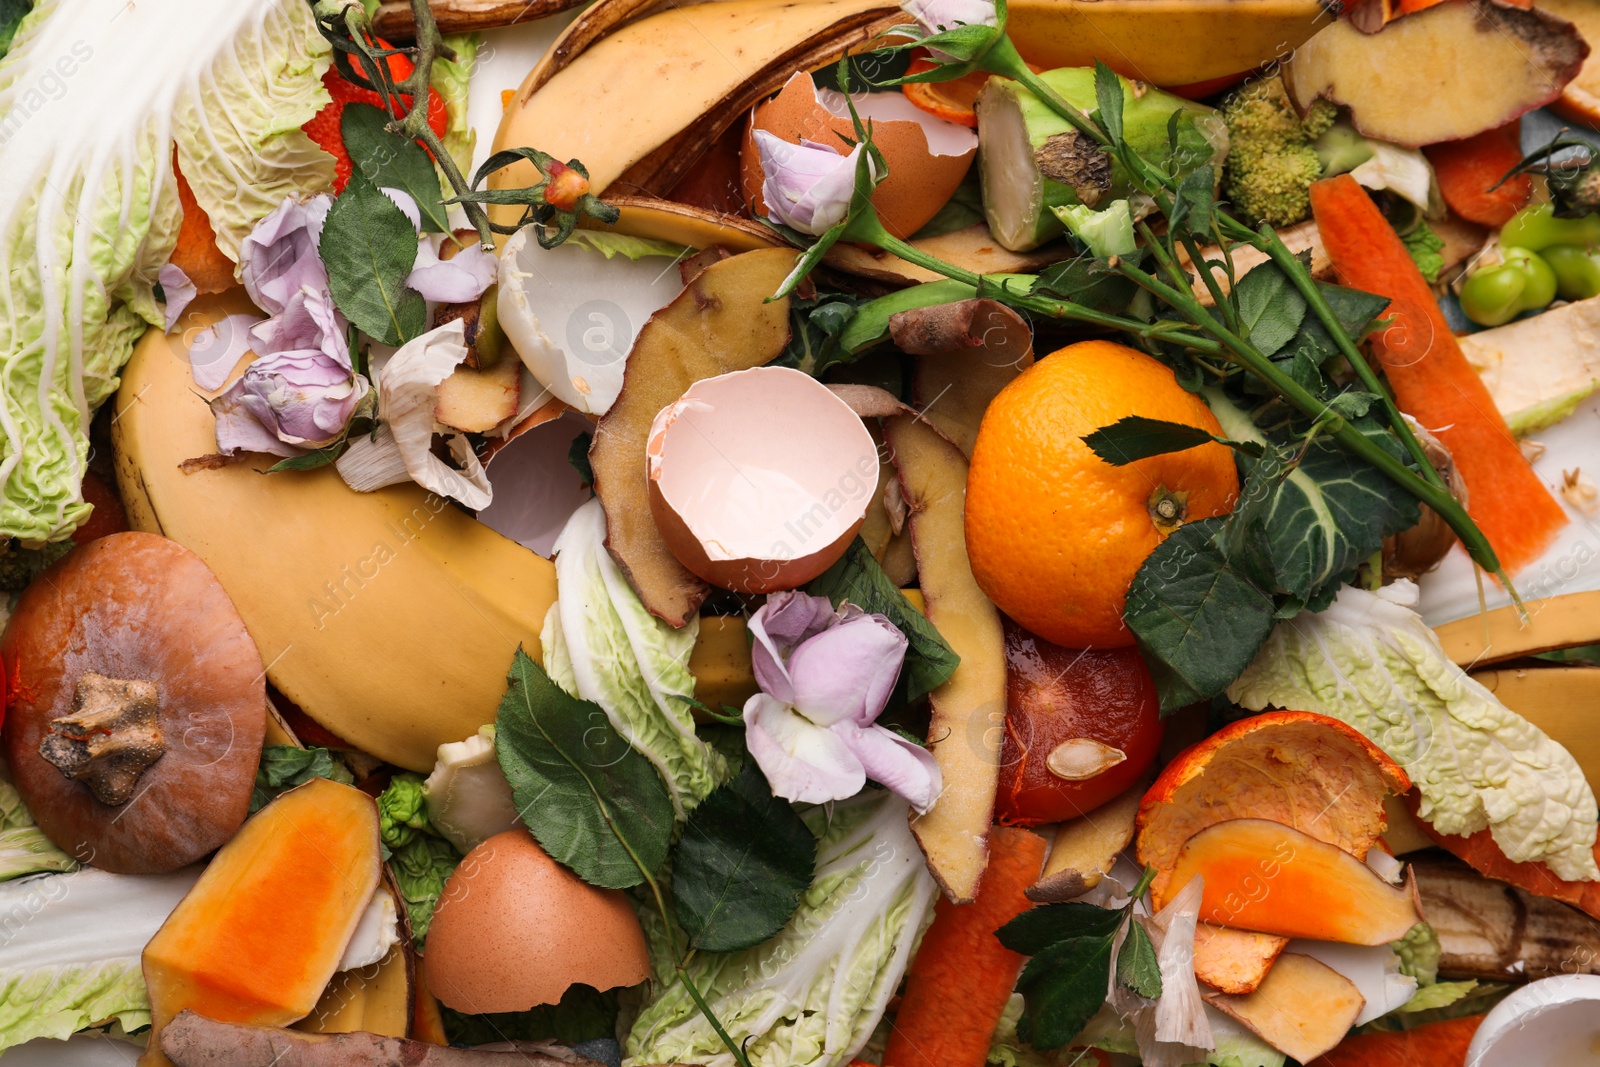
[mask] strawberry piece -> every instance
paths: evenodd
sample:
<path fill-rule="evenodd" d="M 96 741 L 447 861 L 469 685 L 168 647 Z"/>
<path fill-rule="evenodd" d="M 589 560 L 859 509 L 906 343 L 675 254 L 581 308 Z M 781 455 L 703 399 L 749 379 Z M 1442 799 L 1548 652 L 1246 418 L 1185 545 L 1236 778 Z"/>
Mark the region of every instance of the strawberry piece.
<path fill-rule="evenodd" d="M 323 77 L 323 84 L 333 99 L 301 127 L 310 139 L 332 155 L 335 160 L 334 192 L 342 192 L 351 177 L 353 166 L 342 139 L 341 123 L 344 107 L 353 102 L 383 108 L 383 99 L 377 92 L 360 88 L 342 76 L 335 67 L 330 67 Z M 427 112 L 428 124 L 436 135 L 443 137 L 448 125 L 448 112 L 442 96 L 430 87 Z M 390 77 L 397 83 L 410 76 L 415 67 L 410 59 L 402 55 L 388 57 Z M 401 95 L 402 104 L 391 111 L 399 119 L 411 105 L 411 96 Z M 380 48 L 392 47 L 380 39 L 375 42 Z"/>

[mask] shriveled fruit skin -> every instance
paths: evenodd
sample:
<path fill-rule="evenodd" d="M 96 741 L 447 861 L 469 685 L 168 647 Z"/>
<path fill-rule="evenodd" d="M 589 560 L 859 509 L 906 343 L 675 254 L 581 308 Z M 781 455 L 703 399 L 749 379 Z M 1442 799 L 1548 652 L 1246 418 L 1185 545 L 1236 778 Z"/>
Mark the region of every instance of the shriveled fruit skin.
<path fill-rule="evenodd" d="M 1075 650 L 1054 645 L 1010 623 L 1006 628 L 1007 710 L 996 810 L 997 822 L 1030 827 L 1088 814 L 1135 784 L 1154 761 L 1163 733 L 1155 684 L 1136 649 Z M 1075 739 L 1088 739 L 1121 753 L 1121 759 L 1092 777 L 1071 781 L 1052 772 L 1047 762 L 1053 749 Z"/>
<path fill-rule="evenodd" d="M 1152 496 L 1159 488 L 1186 495 L 1185 522 L 1230 512 L 1238 493 L 1238 476 L 1229 449 L 1215 442 L 1117 467 L 1098 458 L 1080 438 L 1131 414 L 1183 423 L 1220 435 L 1221 428 L 1203 401 L 1182 389 L 1171 370 L 1143 353 L 1108 341 L 1088 341 L 1065 347 L 1034 364 L 999 393 L 985 414 L 972 455 L 965 506 L 965 534 L 974 576 L 988 597 L 1019 624 L 1053 642 L 1077 649 L 1125 647 L 1134 641 L 1121 616 L 1134 573 L 1165 536 L 1152 517 Z"/>
<path fill-rule="evenodd" d="M 780 353 L 789 339 L 789 299 L 766 302 L 794 266 L 796 254 L 787 248 L 749 252 L 715 263 L 689 282 L 682 294 L 642 326 L 629 356 L 621 392 L 596 428 L 589 455 L 595 489 L 607 516 L 607 546 L 651 612 L 674 626 L 686 625 L 710 589 L 672 555 L 652 515 L 646 469 L 646 447 L 653 421 L 663 408 L 679 399 L 694 381 L 768 363 Z"/>
<path fill-rule="evenodd" d="M 140 1067 L 166 1067 L 168 1061 L 160 1052 L 159 1031 L 185 1008 L 222 1021 L 279 1027 L 307 1016 L 317 1005 L 380 879 L 379 821 L 375 801 L 357 789 L 319 778 L 285 793 L 259 811 L 218 854 L 143 952 L 143 972 L 152 1007 L 152 1033 Z"/>
<path fill-rule="evenodd" d="M 6 763 L 27 806 L 45 834 L 77 859 L 118 874 L 162 873 L 184 867 L 224 844 L 245 820 L 265 731 L 266 703 L 263 663 L 238 611 L 206 563 L 178 543 L 150 533 L 122 531 L 77 547 L 27 588 L 11 618 L 0 654 L 13 681 L 3 732 Z M 123 805 L 107 806 L 41 756 L 39 748 L 54 719 L 70 714 L 79 677 L 87 673 L 154 683 L 165 752 L 137 779 L 135 795 Z"/>

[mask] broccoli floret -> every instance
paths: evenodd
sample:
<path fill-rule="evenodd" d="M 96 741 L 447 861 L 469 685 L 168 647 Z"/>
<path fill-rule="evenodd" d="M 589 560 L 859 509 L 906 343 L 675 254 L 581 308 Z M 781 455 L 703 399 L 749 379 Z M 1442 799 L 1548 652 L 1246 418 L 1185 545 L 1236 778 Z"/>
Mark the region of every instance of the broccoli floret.
<path fill-rule="evenodd" d="M 1442 955 L 1441 945 L 1433 928 L 1425 922 L 1419 922 L 1407 932 L 1400 941 L 1393 942 L 1392 946 L 1400 958 L 1400 973 L 1417 978 L 1420 986 L 1435 984 Z"/>
<path fill-rule="evenodd" d="M 1294 111 L 1280 80 L 1274 76 L 1248 84 L 1225 103 L 1222 112 L 1229 134 L 1229 151 L 1225 165 L 1225 189 L 1235 210 L 1244 220 L 1284 226 L 1304 220 L 1310 213 L 1308 187 L 1323 175 L 1323 165 L 1313 142 L 1334 125 L 1338 110 L 1327 101 L 1317 100 L 1303 119 Z"/>
<path fill-rule="evenodd" d="M 32 580 L 73 548 L 75 544 L 70 540 L 47 543 L 37 548 L 25 548 L 13 538 L 9 543 L 0 542 L 0 592 L 15 593 L 22 591 Z"/>

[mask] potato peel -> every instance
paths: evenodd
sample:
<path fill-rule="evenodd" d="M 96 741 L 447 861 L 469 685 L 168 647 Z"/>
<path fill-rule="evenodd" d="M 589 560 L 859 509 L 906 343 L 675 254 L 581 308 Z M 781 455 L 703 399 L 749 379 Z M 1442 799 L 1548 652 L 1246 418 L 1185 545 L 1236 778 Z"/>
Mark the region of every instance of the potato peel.
<path fill-rule="evenodd" d="M 977 586 L 966 553 L 963 517 L 967 464 L 959 450 L 925 421 L 904 413 L 884 420 L 884 433 L 899 473 L 928 618 L 962 659 L 952 676 L 933 693 L 929 745 L 943 776 L 943 789 L 933 809 L 912 821 L 912 830 L 927 859 L 929 868 L 948 898 L 959 904 L 973 900 L 987 860 L 987 839 L 997 788 L 1006 699 L 1004 640 L 999 612 Z"/>

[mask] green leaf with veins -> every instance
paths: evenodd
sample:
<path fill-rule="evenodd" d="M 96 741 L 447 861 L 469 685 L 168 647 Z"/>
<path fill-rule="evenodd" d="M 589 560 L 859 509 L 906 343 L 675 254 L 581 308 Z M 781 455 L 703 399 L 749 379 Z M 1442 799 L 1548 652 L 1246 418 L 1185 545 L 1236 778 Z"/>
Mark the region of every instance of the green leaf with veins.
<path fill-rule="evenodd" d="M 678 919 L 694 948 L 714 952 L 732 952 L 759 944 L 777 934 L 791 919 L 811 882 L 816 858 L 816 840 L 789 802 L 774 796 L 760 767 L 747 760 L 737 776 L 711 793 L 690 815 L 673 855 L 672 890 Z"/>
<path fill-rule="evenodd" d="M 1173 199 L 1173 214 L 1169 221 L 1169 231 L 1178 232 L 1181 228 L 1200 236 L 1208 236 L 1211 225 L 1214 202 L 1215 178 L 1214 168 L 1209 165 L 1198 167 L 1183 178 Z M 1174 112 L 1173 121 L 1179 117 L 1180 112 Z"/>
<path fill-rule="evenodd" d="M 1095 91 L 1098 110 L 1097 118 L 1113 146 L 1121 145 L 1123 138 L 1124 88 L 1122 79 L 1101 61 L 1095 60 Z"/>
<path fill-rule="evenodd" d="M 32 0 L 0 0 L 0 57 L 4 56 L 9 50 L 18 28 L 24 17 L 28 15 L 32 7 Z"/>
<path fill-rule="evenodd" d="M 1115 466 L 1120 466 L 1153 456 L 1187 450 L 1212 441 L 1214 436 L 1204 430 L 1188 425 L 1131 414 L 1110 425 L 1099 428 L 1080 439 L 1101 459 Z"/>
<path fill-rule="evenodd" d="M 1112 944 L 1110 937 L 1081 937 L 1053 943 L 1028 960 L 1018 980 L 1017 989 L 1023 995 L 1026 1007 L 1017 1029 L 1019 1037 L 1037 1049 L 1046 1051 L 1063 1046 L 1080 1032 L 1105 1001 L 1111 970 Z"/>
<path fill-rule="evenodd" d="M 831 568 L 806 586 L 808 594 L 828 597 L 837 606 L 847 600 L 867 612 L 882 614 L 906 635 L 909 644 L 900 682 L 906 687 L 908 701 L 915 701 L 944 683 L 956 669 L 960 658 L 923 614 L 917 611 L 883 571 L 859 536 Z"/>
<path fill-rule="evenodd" d="M 1067 902 L 1042 905 L 1020 913 L 997 932 L 998 938 L 1005 947 L 1024 955 L 1037 954 L 1053 943 L 1077 938 L 1110 937 L 1122 922 L 1122 912 L 1082 902 Z"/>
<path fill-rule="evenodd" d="M 1378 470 L 1342 449 L 1330 439 L 1318 438 L 1307 444 L 1298 462 L 1279 482 L 1260 518 L 1260 531 L 1271 558 L 1278 590 L 1306 601 L 1331 584 L 1343 584 L 1361 562 L 1380 549 L 1384 537 L 1414 525 L 1419 517 L 1417 502 Z"/>
<path fill-rule="evenodd" d="M 1119 951 L 1117 961 L 1117 977 L 1120 984 L 1149 999 L 1158 999 L 1162 991 L 1162 978 L 1156 950 L 1147 931 L 1137 918 L 1132 918 L 1129 924 L 1128 933 Z"/>
<path fill-rule="evenodd" d="M 1069 300 L 1094 310 L 1121 314 L 1138 289 L 1135 282 L 1106 270 L 1104 263 L 1089 255 L 1081 255 L 1046 267 L 1026 291 L 1032 294 L 1057 297 Z M 992 295 L 990 291 L 979 289 L 978 296 Z M 989 285 L 989 276 L 985 276 L 985 285 Z M 1136 257 L 1142 260 L 1142 252 Z"/>
<path fill-rule="evenodd" d="M 449 226 L 437 169 L 425 150 L 415 142 L 386 128 L 390 119 L 381 108 L 361 103 L 348 103 L 343 110 L 340 123 L 341 136 L 352 163 L 353 171 L 378 188 L 397 188 L 409 194 L 418 206 L 423 230 L 449 233 Z"/>
<path fill-rule="evenodd" d="M 1275 263 L 1264 263 L 1256 267 L 1239 279 L 1233 295 L 1248 340 L 1265 355 L 1273 356 L 1296 336 L 1306 318 L 1307 302 L 1288 277 Z"/>
<path fill-rule="evenodd" d="M 428 309 L 422 296 L 405 285 L 419 252 L 416 232 L 409 219 L 399 207 L 363 176 L 355 175 L 328 211 L 318 249 L 329 276 L 329 289 L 339 310 L 361 331 L 386 344 L 400 345 L 424 333 Z"/>
<path fill-rule="evenodd" d="M 664 864 L 674 827 L 673 804 L 654 765 L 627 744 L 598 705 L 566 694 L 519 646 L 515 654 L 496 722 L 496 750 L 521 818 L 543 849 L 591 885 L 625 889 L 639 884 Z"/>
<path fill-rule="evenodd" d="M 1242 672 L 1272 630 L 1275 606 L 1272 596 L 1253 581 L 1244 562 L 1226 553 L 1221 538 L 1226 518 L 1213 518 L 1187 523 L 1165 539 L 1142 564 L 1129 590 L 1124 617 L 1156 682 L 1163 714 L 1217 695 Z"/>

